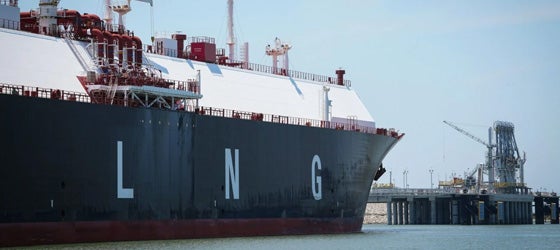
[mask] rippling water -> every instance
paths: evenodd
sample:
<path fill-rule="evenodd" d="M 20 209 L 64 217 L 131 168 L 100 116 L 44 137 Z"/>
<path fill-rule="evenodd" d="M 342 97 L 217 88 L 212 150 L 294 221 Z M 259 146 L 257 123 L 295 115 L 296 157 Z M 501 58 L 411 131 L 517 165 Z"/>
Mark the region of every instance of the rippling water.
<path fill-rule="evenodd" d="M 176 240 L 160 241 L 124 242 L 48 246 L 42 246 L 32 247 L 27 249 L 446 249 L 450 250 L 463 249 L 560 249 L 560 225 L 519 225 L 473 226 L 429 225 L 364 225 L 362 233 L 335 235 L 285 236 L 209 239 Z"/>

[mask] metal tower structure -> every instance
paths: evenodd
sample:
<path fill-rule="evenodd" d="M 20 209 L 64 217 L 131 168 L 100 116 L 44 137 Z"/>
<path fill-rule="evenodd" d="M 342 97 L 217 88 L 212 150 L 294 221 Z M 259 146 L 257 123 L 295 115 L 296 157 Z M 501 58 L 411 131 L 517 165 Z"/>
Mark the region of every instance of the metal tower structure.
<path fill-rule="evenodd" d="M 495 131 L 495 138 L 496 144 L 492 144 L 492 127 L 489 128 L 488 137 L 488 143 L 462 129 L 450 122 L 444 120 L 444 123 L 474 140 L 486 146 L 488 151 L 485 165 L 478 165 L 466 178 L 472 178 L 478 171 L 478 178 L 477 189 L 479 189 L 482 178 L 482 174 L 483 170 L 487 170 L 488 176 L 488 189 L 503 193 L 526 193 L 528 190 L 524 182 L 524 174 L 523 169 L 525 161 L 525 153 L 521 159 L 514 134 L 514 126 L 511 122 L 498 121 L 494 122 L 493 130 Z"/>
<path fill-rule="evenodd" d="M 525 155 L 522 159 L 516 143 L 514 132 L 514 126 L 511 122 L 497 121 L 494 124 L 496 140 L 496 151 L 495 164 L 499 182 L 499 187 L 508 193 L 515 192 L 515 189 L 525 187 L 523 172 L 523 166 L 525 162 Z M 519 172 L 519 176 L 515 175 Z M 517 177 L 519 178 L 519 182 L 517 181 Z"/>

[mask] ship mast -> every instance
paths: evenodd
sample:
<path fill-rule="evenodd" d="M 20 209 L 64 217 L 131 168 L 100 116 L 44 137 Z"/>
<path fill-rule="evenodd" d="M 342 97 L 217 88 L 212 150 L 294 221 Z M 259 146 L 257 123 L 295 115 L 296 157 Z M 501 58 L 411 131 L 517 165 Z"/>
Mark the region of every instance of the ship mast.
<path fill-rule="evenodd" d="M 266 55 L 272 56 L 273 62 L 273 69 L 272 69 L 274 74 L 288 75 L 289 70 L 288 51 L 293 47 L 287 43 L 282 43 L 282 42 L 279 38 L 275 38 L 275 45 L 276 46 L 272 47 L 269 45 L 266 46 Z M 280 73 L 278 70 L 278 56 L 283 56 L 283 59 L 284 67 Z"/>
<path fill-rule="evenodd" d="M 227 1 L 228 7 L 228 39 L 227 44 L 229 48 L 229 60 L 231 61 L 235 60 L 235 40 L 233 26 L 233 0 L 229 0 Z"/>
<path fill-rule="evenodd" d="M 110 1 L 112 0 L 105 0 L 105 17 L 104 19 L 106 23 L 108 30 L 112 31 L 113 11 L 119 14 L 118 24 L 118 28 L 120 32 L 124 32 L 126 30 L 124 20 L 124 16 L 132 10 L 130 4 L 131 0 L 124 1 L 120 0 Z M 151 32 L 153 36 L 153 0 L 136 0 L 142 2 L 149 3 L 151 7 Z"/>
<path fill-rule="evenodd" d="M 41 0 L 39 4 L 39 33 L 45 35 L 52 35 L 56 31 L 57 21 L 57 9 L 59 0 Z"/>
<path fill-rule="evenodd" d="M 111 6 L 111 0 L 105 0 L 105 15 L 103 20 L 105 21 L 106 27 L 107 30 L 112 31 L 113 16 L 113 12 Z"/>
<path fill-rule="evenodd" d="M 127 29 L 125 29 L 124 21 L 124 17 L 127 13 L 131 11 L 130 2 L 132 0 L 127 0 L 126 3 L 121 3 L 120 1 L 113 5 L 112 7 L 113 11 L 117 12 L 119 15 L 118 23 L 119 31 L 123 31 Z"/>

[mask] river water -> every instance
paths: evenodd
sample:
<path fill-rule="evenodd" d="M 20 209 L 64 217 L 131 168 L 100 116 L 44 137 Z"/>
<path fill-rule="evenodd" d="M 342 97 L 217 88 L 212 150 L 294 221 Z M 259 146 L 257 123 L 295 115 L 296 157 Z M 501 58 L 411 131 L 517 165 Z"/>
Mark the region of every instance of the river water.
<path fill-rule="evenodd" d="M 283 236 L 210 239 L 127 242 L 42 246 L 30 247 L 25 249 L 229 249 L 348 249 L 444 249 L 448 250 L 467 249 L 560 249 L 560 225 L 548 225 L 506 225 L 484 226 L 436 225 L 364 225 L 362 233 L 335 235 Z"/>

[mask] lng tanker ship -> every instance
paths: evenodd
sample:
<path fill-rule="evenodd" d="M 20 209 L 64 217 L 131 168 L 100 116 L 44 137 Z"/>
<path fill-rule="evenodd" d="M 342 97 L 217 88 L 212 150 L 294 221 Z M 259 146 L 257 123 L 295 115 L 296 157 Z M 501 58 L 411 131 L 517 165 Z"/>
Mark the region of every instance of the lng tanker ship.
<path fill-rule="evenodd" d="M 174 34 L 170 37 L 156 38 L 148 45 L 121 24 L 113 25 L 112 17 L 101 18 L 94 14 L 59 8 L 57 0 L 39 0 L 38 9 L 21 13 L 16 0 L 0 0 L 0 116 L 0 246 L 9 246 L 85 242 L 268 235 L 358 232 L 361 228 L 371 182 L 383 174 L 382 160 L 403 135 L 394 130 L 378 128 L 340 69 L 331 77 L 295 71 L 277 65 L 267 66 L 249 63 L 247 57 L 236 61 L 222 49 L 217 49 L 213 38 Z M 268 47 L 265 52 L 274 57 L 283 57 L 291 47 L 278 41 L 277 46 Z M 127 13 L 126 5 L 112 6 L 108 3 L 108 12 Z"/>

